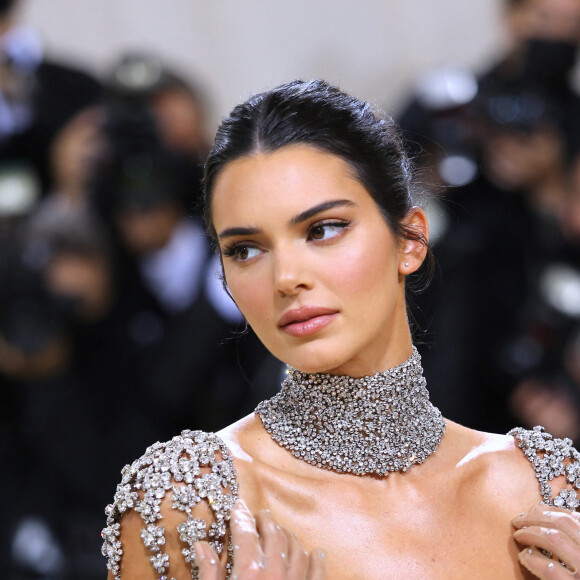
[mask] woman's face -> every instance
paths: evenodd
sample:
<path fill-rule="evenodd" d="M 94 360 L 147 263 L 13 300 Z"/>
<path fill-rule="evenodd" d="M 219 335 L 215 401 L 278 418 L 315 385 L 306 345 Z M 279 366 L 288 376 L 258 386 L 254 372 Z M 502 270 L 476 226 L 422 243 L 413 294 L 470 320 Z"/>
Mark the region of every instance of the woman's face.
<path fill-rule="evenodd" d="M 404 276 L 418 268 L 424 255 L 417 247 L 417 243 L 397 240 L 364 186 L 355 178 L 349 166 L 340 158 L 308 146 L 292 145 L 268 154 L 259 154 L 230 162 L 217 177 L 213 191 L 212 211 L 228 286 L 237 305 L 265 346 L 279 359 L 305 372 L 324 372 L 362 376 L 399 364 L 411 354 L 411 345 L 404 298 Z M 425 226 L 423 213 L 417 210 L 412 219 Z"/>

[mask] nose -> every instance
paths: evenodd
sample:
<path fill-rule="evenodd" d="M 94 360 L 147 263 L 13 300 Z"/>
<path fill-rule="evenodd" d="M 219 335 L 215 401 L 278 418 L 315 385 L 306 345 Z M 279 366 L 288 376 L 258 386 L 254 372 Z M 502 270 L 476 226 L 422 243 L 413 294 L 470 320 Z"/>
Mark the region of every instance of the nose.
<path fill-rule="evenodd" d="M 314 275 L 303 253 L 294 248 L 285 248 L 276 250 L 274 260 L 274 288 L 277 294 L 282 297 L 289 296 L 295 296 L 302 291 L 312 289 L 314 282 Z"/>

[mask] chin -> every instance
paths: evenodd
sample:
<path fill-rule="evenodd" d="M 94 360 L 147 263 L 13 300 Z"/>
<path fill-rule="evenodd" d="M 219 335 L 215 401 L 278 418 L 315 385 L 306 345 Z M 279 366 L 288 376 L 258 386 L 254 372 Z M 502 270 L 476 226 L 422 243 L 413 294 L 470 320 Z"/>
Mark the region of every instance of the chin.
<path fill-rule="evenodd" d="M 334 369 L 342 368 L 348 361 L 348 357 L 337 357 L 333 349 L 327 347 L 323 348 L 313 348 L 311 343 L 303 348 L 296 349 L 291 352 L 284 352 L 285 356 L 279 357 L 285 363 L 305 373 L 312 374 L 320 373 L 341 374 L 343 373 L 334 373 Z"/>

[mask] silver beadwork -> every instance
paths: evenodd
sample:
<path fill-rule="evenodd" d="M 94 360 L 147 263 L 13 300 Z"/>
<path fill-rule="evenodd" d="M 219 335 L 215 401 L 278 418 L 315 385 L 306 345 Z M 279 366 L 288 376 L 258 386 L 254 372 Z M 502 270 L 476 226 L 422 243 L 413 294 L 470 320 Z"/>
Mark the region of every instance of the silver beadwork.
<path fill-rule="evenodd" d="M 191 563 L 192 578 L 197 577 L 197 567 L 195 562 L 194 543 L 200 539 L 207 540 L 217 553 L 221 553 L 226 542 L 228 555 L 227 573 L 231 572 L 233 550 L 226 526 L 233 506 L 238 496 L 238 490 L 233 460 L 227 447 L 216 434 L 197 431 L 185 431 L 167 443 L 157 443 L 148 448 L 143 456 L 132 464 L 125 466 L 113 503 L 106 508 L 107 526 L 101 534 L 104 540 L 102 554 L 108 558 L 107 567 L 113 574 L 116 580 L 120 580 L 120 565 L 123 552 L 120 540 L 120 521 L 125 512 L 132 509 L 140 513 L 145 525 L 141 532 L 141 537 L 145 546 L 151 554 L 150 560 L 160 579 L 166 578 L 165 573 L 169 567 L 169 556 L 162 551 L 166 541 L 165 528 L 157 523 L 162 519 L 160 505 L 167 493 L 171 494 L 173 508 L 182 511 L 188 518 L 177 526 L 179 537 L 187 546 L 182 551 L 186 562 Z M 202 501 L 207 502 L 216 520 L 207 528 L 206 520 L 193 518 L 190 510 Z"/>
<path fill-rule="evenodd" d="M 562 439 L 553 437 L 544 431 L 544 427 L 538 426 L 530 430 L 519 428 L 512 429 L 508 434 L 513 436 L 517 443 L 531 463 L 536 473 L 540 486 L 540 491 L 544 503 L 548 505 L 576 511 L 580 506 L 580 501 L 575 490 L 580 489 L 580 454 L 572 445 L 572 441 L 568 438 Z M 565 477 L 565 481 L 572 489 L 564 488 L 554 497 L 550 482 L 555 478 L 560 476 Z"/>
<path fill-rule="evenodd" d="M 260 403 L 255 411 L 274 440 L 298 458 L 321 468 L 360 475 L 371 473 L 385 475 L 393 471 L 405 471 L 414 464 L 421 463 L 436 450 L 445 431 L 445 422 L 439 411 L 429 400 L 418 351 L 413 347 L 413 353 L 409 359 L 397 367 L 362 378 L 324 374 L 307 374 L 289 367 L 280 392 L 271 399 Z"/>
<path fill-rule="evenodd" d="M 395 470 L 405 470 L 415 463 L 420 463 L 436 450 L 446 428 L 439 411 L 429 402 L 418 353 L 415 349 L 410 359 L 398 367 L 373 376 L 359 379 L 329 375 L 308 375 L 290 368 L 281 392 L 269 401 L 261 403 L 256 410 L 272 437 L 296 456 L 323 468 L 360 474 L 373 472 L 383 475 Z M 132 509 L 140 513 L 145 525 L 140 533 L 144 544 L 151 554 L 151 562 L 160 580 L 167 580 L 169 558 L 163 551 L 166 541 L 166 530 L 160 523 L 162 516 L 160 508 L 163 498 L 170 492 L 173 508 L 186 514 L 186 520 L 178 526 L 178 535 L 188 546 L 182 551 L 186 561 L 191 563 L 192 578 L 198 573 L 192 544 L 198 539 L 208 539 L 219 554 L 227 546 L 228 561 L 225 572 L 231 576 L 234 549 L 226 527 L 239 492 L 233 460 L 227 447 L 217 435 L 198 431 L 185 431 L 167 443 L 156 443 L 137 461 L 125 467 L 113 503 L 106 508 L 107 526 L 103 531 L 103 554 L 108 558 L 107 566 L 116 580 L 120 580 L 120 568 L 123 551 L 120 539 L 120 522 L 124 513 Z M 553 438 L 540 427 L 530 430 L 518 428 L 509 431 L 535 469 L 545 504 L 575 510 L 580 507 L 576 491 L 580 488 L 580 454 L 572 446 L 571 440 Z M 207 502 L 216 519 L 208 528 L 205 521 L 192 517 L 191 510 L 201 501 Z M 568 487 L 554 497 L 550 482 L 558 476 L 565 477 Z"/>

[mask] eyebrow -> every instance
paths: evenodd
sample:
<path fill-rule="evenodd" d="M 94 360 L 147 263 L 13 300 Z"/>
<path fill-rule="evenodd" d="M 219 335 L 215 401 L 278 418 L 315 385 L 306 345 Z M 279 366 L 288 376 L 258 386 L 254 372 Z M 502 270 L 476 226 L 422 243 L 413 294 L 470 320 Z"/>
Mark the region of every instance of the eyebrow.
<path fill-rule="evenodd" d="M 233 228 L 228 228 L 222 231 L 218 236 L 220 240 L 228 237 L 241 236 L 251 236 L 256 234 L 261 233 L 262 230 L 258 228 L 246 227 L 231 227 Z"/>
<path fill-rule="evenodd" d="M 306 210 L 291 218 L 290 225 L 297 225 L 313 217 L 317 214 L 336 207 L 351 206 L 356 205 L 350 200 L 342 199 L 324 202 Z M 232 227 L 224 230 L 217 235 L 220 240 L 228 237 L 241 236 L 249 236 L 258 234 L 262 232 L 261 228 L 249 227 Z"/>
<path fill-rule="evenodd" d="M 305 221 L 309 219 L 319 213 L 332 208 L 346 206 L 351 206 L 356 204 L 350 200 L 342 199 L 340 200 L 333 200 L 325 202 L 304 211 L 299 214 L 291 219 L 290 222 L 291 225 L 296 225 Z"/>

